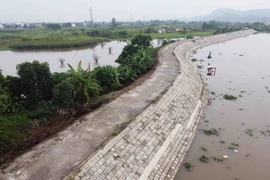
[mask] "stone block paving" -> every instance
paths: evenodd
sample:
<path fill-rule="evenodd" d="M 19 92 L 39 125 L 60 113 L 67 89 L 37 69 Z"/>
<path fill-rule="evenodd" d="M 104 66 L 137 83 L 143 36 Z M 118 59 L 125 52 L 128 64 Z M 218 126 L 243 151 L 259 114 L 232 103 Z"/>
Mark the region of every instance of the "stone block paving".
<path fill-rule="evenodd" d="M 187 151 L 192 142 L 197 127 L 203 115 L 207 102 L 208 91 L 205 87 L 205 83 L 197 69 L 187 58 L 187 54 L 200 47 L 226 40 L 247 35 L 254 33 L 254 31 L 250 30 L 230 33 L 201 38 L 194 41 L 190 40 L 181 43 L 174 49 L 174 53 L 180 62 L 179 73 L 173 84 L 161 98 L 153 103 L 135 118 L 131 124 L 127 128 L 114 138 L 102 149 L 86 162 L 82 166 L 79 170 L 79 173 L 74 176 L 75 180 L 84 180 L 88 179 L 99 180 L 110 179 L 114 180 L 129 179 L 173 179 L 184 158 Z"/>

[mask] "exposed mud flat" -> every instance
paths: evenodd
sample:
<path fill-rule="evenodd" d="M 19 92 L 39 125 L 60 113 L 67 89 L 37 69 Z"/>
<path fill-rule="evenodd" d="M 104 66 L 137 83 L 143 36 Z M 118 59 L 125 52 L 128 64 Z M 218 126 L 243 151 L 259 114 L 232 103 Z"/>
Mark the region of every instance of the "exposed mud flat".
<path fill-rule="evenodd" d="M 179 171 L 176 179 L 187 180 L 197 180 L 201 179 L 214 180 L 233 180 L 237 179 L 252 180 L 256 179 L 265 180 L 270 180 L 270 174 L 269 168 L 270 162 L 270 156 L 269 152 L 270 144 L 270 73 L 269 69 L 270 65 L 270 53 L 269 49 L 270 45 L 270 34 L 256 34 L 206 47 L 195 52 L 191 58 L 196 58 L 195 64 L 201 66 L 201 70 L 205 75 L 208 61 L 207 57 L 210 51 L 213 58 L 210 62 L 210 66 L 217 67 L 217 72 L 216 76 L 208 78 L 208 85 L 210 89 L 212 101 L 211 105 L 207 108 L 205 117 L 202 121 L 195 137 L 192 145 L 186 157 L 185 162 L 191 162 L 194 167 L 189 173 L 183 166 Z M 214 128 L 219 131 L 219 136 L 213 135 L 209 136 L 205 135 L 204 131 L 202 131 Z M 222 158 L 224 154 L 230 157 L 222 162 L 213 161 L 212 156 Z M 203 163 L 198 160 L 202 154 L 210 158 L 209 163 Z M 235 100 L 224 100 L 224 94 L 232 95 L 238 98 Z M 207 152 L 202 151 L 201 145 L 206 148 Z M 234 149 L 239 151 L 235 153 Z"/>

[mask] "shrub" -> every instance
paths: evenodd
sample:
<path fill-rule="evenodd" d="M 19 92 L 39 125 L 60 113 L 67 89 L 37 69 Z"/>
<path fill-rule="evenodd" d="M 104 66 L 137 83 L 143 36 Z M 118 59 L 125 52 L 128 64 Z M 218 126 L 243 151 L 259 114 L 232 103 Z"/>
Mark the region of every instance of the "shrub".
<path fill-rule="evenodd" d="M 116 67 L 105 65 L 107 66 L 98 67 L 93 70 L 95 71 L 92 71 L 93 75 L 98 82 L 101 87 L 103 92 L 105 93 L 116 89 L 122 86 L 120 83 L 119 78 L 119 74 Z"/>
<path fill-rule="evenodd" d="M 229 100 L 236 100 L 238 98 L 232 95 L 225 94 L 224 97 L 224 99 Z"/>
<path fill-rule="evenodd" d="M 132 82 L 137 78 L 137 73 L 129 66 L 125 65 L 121 65 L 117 67 L 117 71 L 119 72 L 119 80 L 121 84 L 123 84 L 127 83 Z"/>
<path fill-rule="evenodd" d="M 53 84 L 54 86 L 69 78 L 70 78 L 70 74 L 69 74 L 65 72 L 61 72 L 61 73 L 56 72 L 52 74 L 54 75 L 52 76 L 53 80 Z"/>
<path fill-rule="evenodd" d="M 208 163 L 209 162 L 209 158 L 207 156 L 203 155 L 199 158 L 200 161 L 204 163 Z"/>
<path fill-rule="evenodd" d="M 213 128 L 214 129 L 204 130 L 204 133 L 207 135 L 214 135 L 218 136 L 219 134 L 218 130 L 217 130 Z"/>
<path fill-rule="evenodd" d="M 74 102 L 75 94 L 74 95 L 75 88 L 71 82 L 66 80 L 64 80 L 53 88 L 53 96 L 52 101 L 53 105 L 57 106 L 59 108 L 63 108 L 65 109 L 70 108 L 74 106 Z"/>
<path fill-rule="evenodd" d="M 47 103 L 43 102 L 38 109 L 35 110 L 30 112 L 28 116 L 28 118 L 32 119 L 37 120 L 40 122 L 45 122 L 49 120 L 55 112 L 55 108 L 54 107 L 51 103 Z"/>
<path fill-rule="evenodd" d="M 177 42 L 174 40 L 163 40 L 162 42 L 162 46 L 165 46 L 172 43 Z"/>
<path fill-rule="evenodd" d="M 132 45 L 142 46 L 146 48 L 146 47 L 150 47 L 151 46 L 151 42 L 152 40 L 151 36 L 145 35 L 138 35 L 134 37 L 131 42 Z"/>
<path fill-rule="evenodd" d="M 0 155 L 6 152 L 10 151 L 10 147 L 16 145 L 18 142 L 18 140 L 22 139 L 25 137 L 27 133 L 30 129 L 30 122 L 27 116 L 27 112 L 19 112 L 15 113 L 3 115 L 0 115 Z"/>

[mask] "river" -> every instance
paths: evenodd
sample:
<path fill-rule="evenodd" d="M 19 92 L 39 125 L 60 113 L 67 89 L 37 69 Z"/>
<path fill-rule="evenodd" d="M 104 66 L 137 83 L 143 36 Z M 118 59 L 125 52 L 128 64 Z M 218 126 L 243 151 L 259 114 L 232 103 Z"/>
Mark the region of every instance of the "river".
<path fill-rule="evenodd" d="M 270 73 L 269 69 L 270 65 L 270 34 L 258 34 L 224 42 L 199 49 L 192 57 L 198 59 L 194 64 L 202 66 L 201 72 L 206 75 L 207 57 L 210 51 L 213 58 L 210 62 L 210 66 L 217 67 L 216 76 L 208 77 L 208 86 L 210 89 L 212 101 L 211 105 L 207 107 L 205 117 L 201 122 L 197 131 L 192 145 L 184 161 L 192 163 L 193 167 L 191 171 L 187 171 L 182 165 L 175 179 L 180 180 L 252 180 L 256 179 L 261 180 L 270 180 L 270 156 L 269 152 L 270 146 Z M 219 136 L 212 135 L 210 136 L 205 135 L 203 130 L 207 130 L 215 127 L 219 132 Z M 230 157 L 222 162 L 213 161 L 212 156 L 221 158 L 224 154 Z M 224 94 L 234 95 L 238 99 L 231 101 L 223 99 Z M 209 163 L 203 163 L 198 160 L 202 154 L 210 158 Z M 206 148 L 207 152 L 202 151 L 202 146 Z"/>
<path fill-rule="evenodd" d="M 3 75 L 11 75 L 16 76 L 16 65 L 25 62 L 32 62 L 33 60 L 37 60 L 40 62 L 48 62 L 50 67 L 51 72 L 64 72 L 69 69 L 66 63 L 68 63 L 74 67 L 77 67 L 79 61 L 82 61 L 82 65 L 83 69 L 87 69 L 90 62 L 90 68 L 93 69 L 98 66 L 103 65 L 110 65 L 117 66 L 117 63 L 115 61 L 122 51 L 123 47 L 128 43 L 126 42 L 111 41 L 106 43 L 103 47 L 100 44 L 96 46 L 91 48 L 70 50 L 62 51 L 0 51 L 0 66 L 3 71 Z M 93 58 L 94 54 L 99 57 L 98 63 L 95 62 Z M 65 61 L 63 67 L 58 59 L 63 58 Z M 108 47 L 112 47 L 112 53 L 109 53 Z"/>
<path fill-rule="evenodd" d="M 4 75 L 9 75 L 16 76 L 17 72 L 16 69 L 16 65 L 25 62 L 32 62 L 33 60 L 37 60 L 40 62 L 48 62 L 50 67 L 51 72 L 64 72 L 69 69 L 67 64 L 69 64 L 76 68 L 79 61 L 82 61 L 82 65 L 83 69 L 87 69 L 90 62 L 90 69 L 92 70 L 96 67 L 106 65 L 119 66 L 115 61 L 121 53 L 124 47 L 129 42 L 119 41 L 112 41 L 104 44 L 104 47 L 100 44 L 94 47 L 89 48 L 69 50 L 45 51 L 0 51 L 0 69 L 2 69 Z M 153 48 L 161 45 L 162 41 L 156 39 L 152 41 Z M 63 67 L 58 59 L 64 59 L 65 61 Z M 99 57 L 98 62 L 95 62 L 93 57 L 94 55 Z M 108 48 L 111 47 L 112 51 L 110 54 Z M 174 39 L 175 40 L 180 40 L 184 38 Z"/>

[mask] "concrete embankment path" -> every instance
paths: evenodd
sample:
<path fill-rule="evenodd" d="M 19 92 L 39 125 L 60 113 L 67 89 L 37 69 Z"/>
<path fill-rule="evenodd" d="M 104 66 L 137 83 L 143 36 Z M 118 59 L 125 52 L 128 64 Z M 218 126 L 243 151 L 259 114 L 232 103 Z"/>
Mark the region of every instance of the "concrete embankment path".
<path fill-rule="evenodd" d="M 194 40 L 175 43 L 164 48 L 160 52 L 160 64 L 150 79 L 146 80 L 144 83 L 94 112 L 84 117 L 72 126 L 68 128 L 54 137 L 40 144 L 27 153 L 19 157 L 9 166 L 1 172 L 0 179 L 53 179 L 57 180 L 65 177 L 77 179 L 167 179 L 173 178 L 189 147 L 195 134 L 197 126 L 204 112 L 207 100 L 207 91 L 204 82 L 197 69 L 187 58 L 188 53 L 197 48 L 219 42 L 255 33 L 251 30 L 237 32 L 206 37 Z M 97 151 L 100 145 L 110 137 L 117 127 L 118 126 L 132 121 L 123 131 L 111 140 L 102 148 Z M 73 170 L 73 174 L 67 175 Z M 175 56 L 171 53 L 174 52 Z"/>

